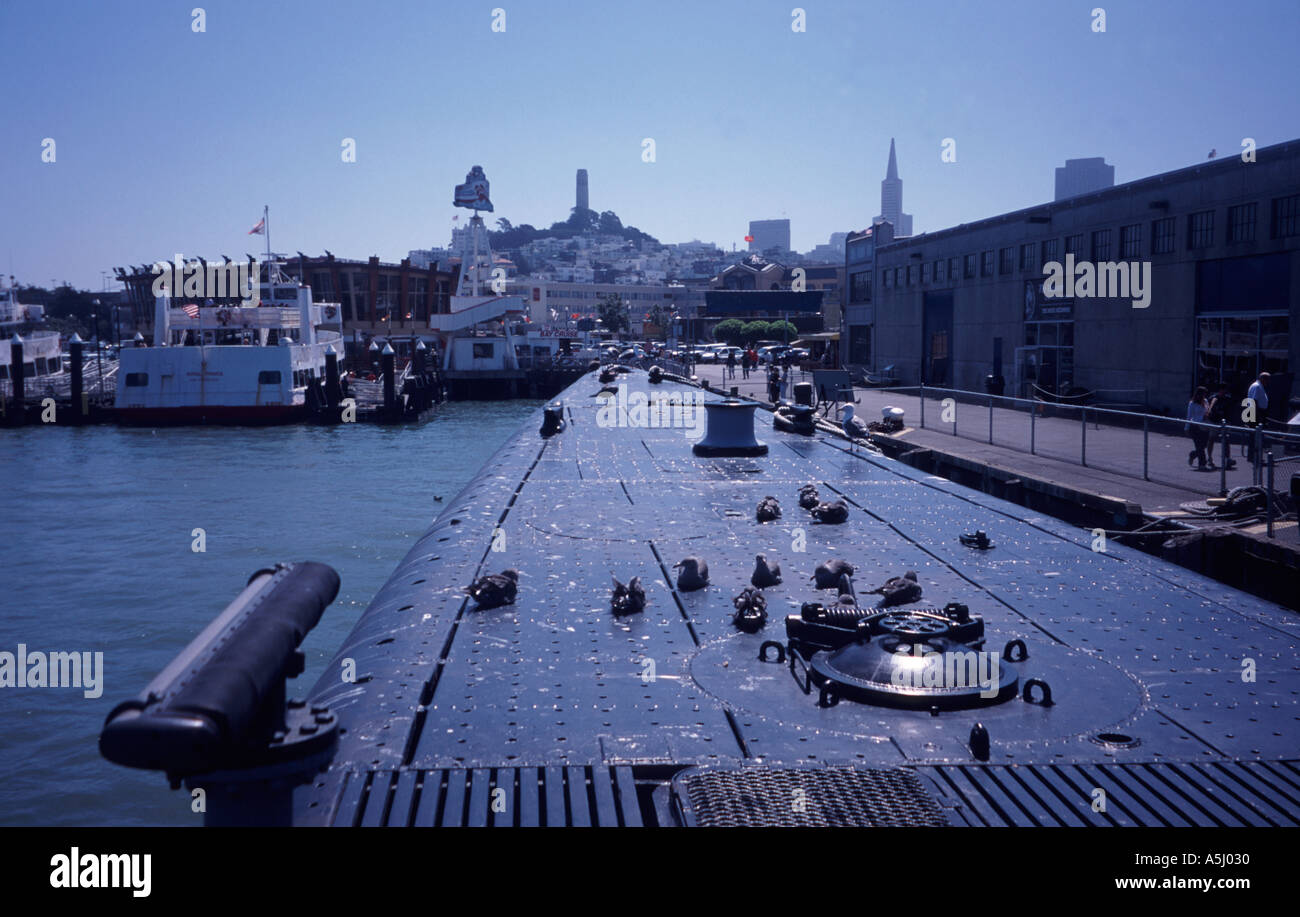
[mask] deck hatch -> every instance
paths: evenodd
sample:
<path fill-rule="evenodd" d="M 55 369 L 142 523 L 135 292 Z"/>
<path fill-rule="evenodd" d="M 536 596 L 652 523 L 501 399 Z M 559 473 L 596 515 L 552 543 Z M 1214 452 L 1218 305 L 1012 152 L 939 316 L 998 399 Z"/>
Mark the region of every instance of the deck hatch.
<path fill-rule="evenodd" d="M 950 824 L 941 807 L 914 773 L 902 768 L 819 767 L 774 768 L 744 767 L 740 768 L 692 768 L 678 774 L 672 781 L 673 795 L 684 823 L 689 826 L 885 827 L 944 826 Z"/>

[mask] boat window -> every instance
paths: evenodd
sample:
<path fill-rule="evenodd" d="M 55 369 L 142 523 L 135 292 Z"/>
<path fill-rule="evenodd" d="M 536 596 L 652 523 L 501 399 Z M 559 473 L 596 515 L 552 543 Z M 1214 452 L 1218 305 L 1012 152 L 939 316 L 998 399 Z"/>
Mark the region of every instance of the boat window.
<path fill-rule="evenodd" d="M 281 382 L 281 373 L 277 370 L 267 370 L 265 371 L 260 371 L 258 377 L 258 385 L 279 385 Z"/>
<path fill-rule="evenodd" d="M 494 348 L 492 343 L 473 343 L 473 348 L 472 357 L 475 359 L 492 358 L 494 354 Z"/>
<path fill-rule="evenodd" d="M 148 385 L 148 373 L 126 373 L 125 385 L 129 387 L 143 387 Z"/>
<path fill-rule="evenodd" d="M 0 364 L 0 380 L 7 380 L 9 377 L 9 366 L 6 364 Z"/>
<path fill-rule="evenodd" d="M 35 369 L 37 375 L 43 375 L 47 374 L 47 362 L 45 357 L 37 357 L 35 360 Z"/>
<path fill-rule="evenodd" d="M 48 361 L 48 371 L 51 373 L 58 373 L 60 370 L 60 357 L 51 357 Z"/>

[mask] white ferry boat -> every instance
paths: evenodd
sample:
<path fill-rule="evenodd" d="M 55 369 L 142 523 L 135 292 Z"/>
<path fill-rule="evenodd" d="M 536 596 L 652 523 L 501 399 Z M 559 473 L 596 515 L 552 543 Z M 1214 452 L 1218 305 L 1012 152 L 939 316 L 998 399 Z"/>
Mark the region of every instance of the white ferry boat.
<path fill-rule="evenodd" d="M 156 297 L 154 345 L 122 349 L 114 410 L 119 421 L 137 424 L 207 423 L 285 423 L 304 419 L 308 413 L 307 388 L 316 380 L 325 378 L 325 356 L 331 349 L 342 358 L 344 348 L 341 333 L 320 328 L 340 313 L 337 304 L 312 303 L 311 287 L 282 276 L 272 261 L 268 271 L 274 281 L 260 283 L 260 304 L 253 306 L 176 303 L 167 295 Z"/>
<path fill-rule="evenodd" d="M 24 390 L 27 397 L 44 391 L 51 383 L 62 378 L 63 368 L 60 353 L 60 335 L 55 331 L 31 329 L 24 334 L 18 334 L 23 327 L 44 321 L 44 308 L 40 305 L 23 304 L 18 301 L 17 287 L 10 278 L 8 283 L 0 277 L 0 397 L 9 398 L 12 394 L 12 344 L 16 338 L 22 345 Z"/>

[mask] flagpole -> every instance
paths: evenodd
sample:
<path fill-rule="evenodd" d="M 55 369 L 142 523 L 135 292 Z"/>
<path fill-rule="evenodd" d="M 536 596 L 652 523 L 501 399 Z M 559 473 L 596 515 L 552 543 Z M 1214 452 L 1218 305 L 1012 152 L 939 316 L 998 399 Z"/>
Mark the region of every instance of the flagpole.
<path fill-rule="evenodd" d="M 269 205 L 264 205 L 264 230 L 266 241 L 266 251 L 268 286 L 272 281 L 270 264 L 271 258 L 271 249 L 269 225 Z"/>

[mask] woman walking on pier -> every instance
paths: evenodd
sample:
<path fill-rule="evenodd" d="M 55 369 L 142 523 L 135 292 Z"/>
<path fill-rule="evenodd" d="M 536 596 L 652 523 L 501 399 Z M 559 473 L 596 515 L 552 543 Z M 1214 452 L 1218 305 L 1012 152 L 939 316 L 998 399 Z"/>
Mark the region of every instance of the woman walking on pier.
<path fill-rule="evenodd" d="M 1188 453 L 1188 465 L 1192 464 L 1194 459 L 1197 463 L 1197 470 L 1215 470 L 1216 467 L 1211 458 L 1207 467 L 1206 447 L 1209 438 L 1206 428 L 1202 425 L 1205 421 L 1207 409 L 1207 389 L 1203 386 L 1198 386 L 1187 406 L 1187 424 L 1185 428 L 1189 431 L 1194 448 Z"/>

